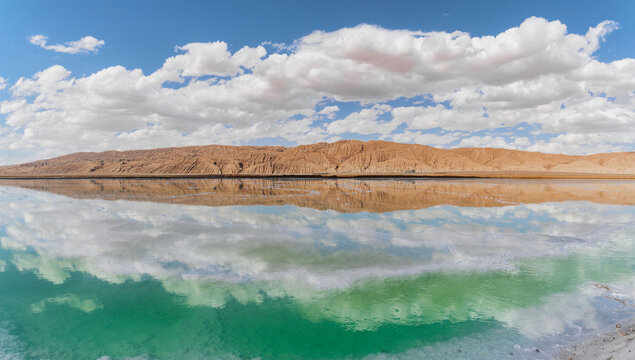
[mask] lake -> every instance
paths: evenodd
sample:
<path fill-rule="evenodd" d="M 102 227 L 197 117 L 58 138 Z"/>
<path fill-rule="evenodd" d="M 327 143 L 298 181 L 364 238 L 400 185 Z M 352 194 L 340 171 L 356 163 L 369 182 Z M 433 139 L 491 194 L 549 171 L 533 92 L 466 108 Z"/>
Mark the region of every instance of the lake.
<path fill-rule="evenodd" d="M 504 359 L 550 359 L 561 348 L 635 316 L 635 181 L 480 180 L 308 179 L 222 179 L 94 180 L 1 180 L 0 187 L 0 359 Z"/>

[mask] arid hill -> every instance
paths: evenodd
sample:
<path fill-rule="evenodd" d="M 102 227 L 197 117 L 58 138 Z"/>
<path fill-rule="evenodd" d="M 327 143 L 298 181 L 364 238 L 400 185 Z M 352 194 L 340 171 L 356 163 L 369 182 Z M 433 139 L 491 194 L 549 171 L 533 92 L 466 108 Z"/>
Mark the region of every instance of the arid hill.
<path fill-rule="evenodd" d="M 403 176 L 443 176 L 556 177 L 635 177 L 635 152 L 613 153 L 578 156 L 563 155 L 490 148 L 441 149 L 415 144 L 404 144 L 381 141 L 341 141 L 333 143 L 319 143 L 288 148 L 280 146 L 226 146 L 216 145 L 131 151 L 110 151 L 98 153 L 79 153 L 17 165 L 0 167 L 0 177 L 133 177 L 156 176 L 366 176 L 380 175 Z"/>
<path fill-rule="evenodd" d="M 11 180 L 0 180 L 0 186 L 10 186 L 53 193 L 80 199 L 124 200 L 208 206 L 259 205 L 270 206 L 291 205 L 322 210 L 334 210 L 340 212 L 387 212 L 401 210 L 413 210 L 442 205 L 469 207 L 495 207 L 522 204 L 573 201 L 585 201 L 608 204 L 635 205 L 635 182 L 628 180 L 520 180 L 494 179 L 399 179 L 388 181 L 361 179 L 141 179 L 60 179 L 56 180 L 30 179 Z"/>

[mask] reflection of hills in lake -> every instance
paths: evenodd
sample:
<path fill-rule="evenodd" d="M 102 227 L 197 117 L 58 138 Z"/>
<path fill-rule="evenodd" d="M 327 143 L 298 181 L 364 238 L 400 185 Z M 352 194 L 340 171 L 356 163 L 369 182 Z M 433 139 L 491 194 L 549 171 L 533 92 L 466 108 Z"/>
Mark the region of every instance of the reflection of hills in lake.
<path fill-rule="evenodd" d="M 251 205 L 292 205 L 323 210 L 329 209 L 341 212 L 383 212 L 424 208 L 441 205 L 449 205 L 473 207 L 491 207 L 507 205 L 569 201 L 587 201 L 596 203 L 635 205 L 635 182 L 602 180 L 576 181 L 524 180 L 362 180 L 350 179 L 326 180 L 226 179 L 149 180 L 137 179 L 67 179 L 63 180 L 0 180 L 0 184 L 55 193 L 76 198 L 97 198 L 113 200 L 127 200 L 210 206 Z"/>

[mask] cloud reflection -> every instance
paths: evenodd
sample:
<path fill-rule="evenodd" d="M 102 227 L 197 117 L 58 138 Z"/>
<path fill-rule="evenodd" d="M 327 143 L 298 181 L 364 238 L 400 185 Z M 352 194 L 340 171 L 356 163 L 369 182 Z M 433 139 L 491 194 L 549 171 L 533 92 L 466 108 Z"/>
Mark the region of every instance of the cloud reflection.
<path fill-rule="evenodd" d="M 55 284 L 62 284 L 75 272 L 84 272 L 114 284 L 149 276 L 160 282 L 167 291 L 184 296 L 190 306 L 224 307 L 230 299 L 243 303 L 261 303 L 266 298 L 290 298 L 306 317 L 315 321 L 335 321 L 356 330 L 369 330 L 388 324 L 414 325 L 447 321 L 459 322 L 474 319 L 495 319 L 517 329 L 528 338 L 563 331 L 565 323 L 580 322 L 591 328 L 599 325 L 589 313 L 593 307 L 593 299 L 602 295 L 600 291 L 588 288 L 588 281 L 628 283 L 634 280 L 628 264 L 632 260 L 635 214 L 635 207 L 575 201 L 479 208 L 443 205 L 420 209 L 375 213 L 346 213 L 293 206 L 224 206 L 214 207 L 120 200 L 80 199 L 17 188 L 1 187 L 0 193 L 0 245 L 9 255 L 4 261 L 22 271 L 30 271 Z M 537 327 L 538 314 L 545 309 L 566 310 L 561 304 L 573 301 L 579 309 L 553 324 L 544 318 L 546 326 Z"/>

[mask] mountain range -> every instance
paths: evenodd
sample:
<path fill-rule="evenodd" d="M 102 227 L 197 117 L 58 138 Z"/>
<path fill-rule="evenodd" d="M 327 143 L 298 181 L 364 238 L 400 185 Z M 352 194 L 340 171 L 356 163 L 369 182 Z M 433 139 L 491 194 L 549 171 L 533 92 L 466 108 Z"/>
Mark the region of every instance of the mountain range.
<path fill-rule="evenodd" d="M 215 145 L 124 151 L 88 152 L 76 153 L 50 159 L 0 167 L 0 177 L 36 178 L 45 177 L 215 177 L 307 176 L 344 177 L 369 176 L 437 176 L 478 177 L 555 177 L 589 178 L 600 177 L 635 178 L 635 152 L 606 153 L 589 155 L 565 155 L 492 148 L 471 148 L 443 149 L 415 144 L 406 144 L 383 141 L 367 141 L 345 140 L 332 143 L 319 143 L 294 147 L 272 146 L 235 146 Z"/>

